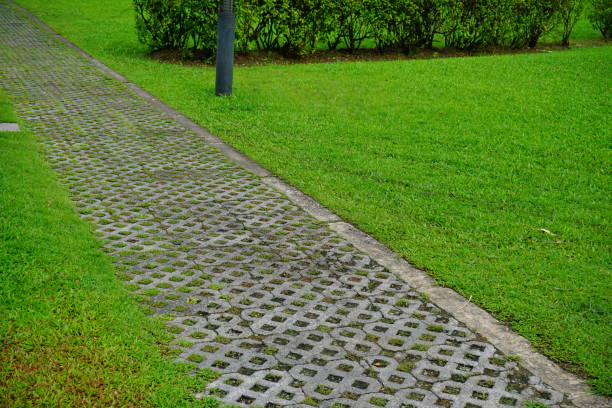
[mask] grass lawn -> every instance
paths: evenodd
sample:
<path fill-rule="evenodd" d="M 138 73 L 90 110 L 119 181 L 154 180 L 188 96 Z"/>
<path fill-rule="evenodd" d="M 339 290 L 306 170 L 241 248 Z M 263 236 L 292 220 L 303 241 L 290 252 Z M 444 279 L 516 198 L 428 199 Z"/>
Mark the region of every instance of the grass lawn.
<path fill-rule="evenodd" d="M 0 89 L 0 123 L 5 122 L 14 122 L 15 118 L 12 112 L 10 104 L 7 99 L 5 95 L 3 93 L 2 89 Z"/>
<path fill-rule="evenodd" d="M 74 407 L 217 407 L 217 403 L 211 399 L 195 402 L 191 390 L 201 390 L 205 382 L 213 377 L 213 372 L 204 371 L 197 377 L 188 376 L 187 365 L 170 361 L 170 350 L 163 346 L 170 339 L 162 323 L 146 316 L 115 276 L 113 266 L 86 225 L 73 210 L 66 191 L 60 187 L 38 151 L 34 137 L 27 133 L 0 133 L 0 272 L 0 404 L 4 407 L 48 406 Z M 9 107 L 0 87 L 0 106 Z"/>
<path fill-rule="evenodd" d="M 588 376 L 597 393 L 612 395 L 610 356 L 610 192 L 612 85 L 612 46 L 586 47 L 559 52 L 456 59 L 245 67 L 235 70 L 235 97 L 214 98 L 214 69 L 152 62 L 136 39 L 130 0 L 56 0 L 18 0 L 66 37 L 281 176 L 394 249 L 417 266 L 490 311 L 530 340 L 539 350 L 573 370 Z M 583 39 L 596 38 L 596 33 L 583 21 L 577 34 Z"/>

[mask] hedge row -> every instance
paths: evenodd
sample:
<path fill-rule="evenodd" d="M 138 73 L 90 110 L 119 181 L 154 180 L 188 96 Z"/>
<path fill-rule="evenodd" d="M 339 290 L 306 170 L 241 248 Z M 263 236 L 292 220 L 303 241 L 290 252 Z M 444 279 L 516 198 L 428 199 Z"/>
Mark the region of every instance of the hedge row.
<path fill-rule="evenodd" d="M 535 46 L 540 37 L 555 27 L 560 27 L 563 33 L 563 43 L 568 44 L 570 34 L 584 7 L 584 0 L 319 0 L 236 0 L 236 42 L 238 51 L 253 49 L 279 52 L 287 56 L 300 56 L 312 52 L 323 43 L 331 50 L 341 46 L 351 51 L 362 47 L 366 41 L 380 50 L 398 49 L 408 53 L 420 48 L 432 47 L 435 38 L 443 38 L 446 47 L 471 50 L 493 47 L 523 48 Z M 154 49 L 171 48 L 196 51 L 212 56 L 215 50 L 217 0 L 134 0 L 138 33 L 140 40 Z M 593 0 L 595 4 L 609 5 L 612 0 Z"/>

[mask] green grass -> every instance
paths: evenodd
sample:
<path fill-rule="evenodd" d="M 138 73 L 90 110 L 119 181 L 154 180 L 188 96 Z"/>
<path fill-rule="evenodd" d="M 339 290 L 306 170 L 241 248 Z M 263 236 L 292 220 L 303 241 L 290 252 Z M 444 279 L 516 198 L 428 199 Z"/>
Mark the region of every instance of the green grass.
<path fill-rule="evenodd" d="M 218 407 L 216 400 L 194 401 L 192 390 L 200 390 L 215 374 L 205 370 L 196 377 L 188 375 L 188 365 L 170 361 L 170 350 L 165 345 L 170 340 L 162 322 L 146 316 L 115 276 L 112 263 L 101 250 L 89 227 L 74 212 L 66 192 L 59 185 L 38 151 L 34 137 L 27 133 L 0 133 L 0 272 L 0 406 L 22 407 L 39 406 L 88 407 Z M 4 95 L 0 93 L 0 106 L 9 106 Z"/>
<path fill-rule="evenodd" d="M 0 89 L 0 123 L 7 122 L 15 122 L 15 118 L 12 112 L 11 106 L 1 87 Z"/>
<path fill-rule="evenodd" d="M 597 393 L 612 395 L 610 360 L 610 299 L 609 182 L 612 100 L 612 47 L 606 46 L 547 53 L 456 59 L 249 67 L 235 69 L 235 97 L 214 98 L 214 69 L 156 63 L 146 58 L 146 51 L 136 40 L 130 1 L 19 0 L 65 36 L 284 178 L 386 244 L 437 279 L 493 313 L 527 338 L 542 352 L 571 369 L 587 375 Z M 585 25 L 577 33 L 592 37 Z"/>

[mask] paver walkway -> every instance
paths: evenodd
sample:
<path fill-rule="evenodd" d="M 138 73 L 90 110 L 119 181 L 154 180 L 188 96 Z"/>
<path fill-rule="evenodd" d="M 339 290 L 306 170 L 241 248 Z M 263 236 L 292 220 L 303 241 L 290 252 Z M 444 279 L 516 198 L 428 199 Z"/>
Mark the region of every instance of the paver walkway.
<path fill-rule="evenodd" d="M 224 374 L 205 391 L 233 404 L 272 407 L 483 407 L 520 406 L 529 399 L 553 406 L 568 406 L 562 394 L 551 389 L 443 311 L 425 300 L 408 286 L 253 175 L 229 161 L 214 148 L 89 63 L 17 11 L 0 2 L 0 81 L 30 130 L 40 135 L 49 161 L 71 193 L 75 204 L 85 220 L 94 224 L 108 251 L 122 268 L 125 281 L 155 315 L 165 318 L 177 339 L 179 358 Z"/>

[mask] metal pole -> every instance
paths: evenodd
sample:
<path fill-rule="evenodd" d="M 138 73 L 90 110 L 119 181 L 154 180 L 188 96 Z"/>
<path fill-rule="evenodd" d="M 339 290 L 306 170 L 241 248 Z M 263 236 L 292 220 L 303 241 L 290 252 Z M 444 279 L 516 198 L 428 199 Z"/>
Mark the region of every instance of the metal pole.
<path fill-rule="evenodd" d="M 233 7 L 233 0 L 220 0 L 218 15 L 218 33 L 217 44 L 216 67 L 216 96 L 228 96 L 232 94 L 233 69 L 234 51 L 235 23 L 235 17 Z"/>

